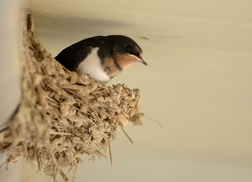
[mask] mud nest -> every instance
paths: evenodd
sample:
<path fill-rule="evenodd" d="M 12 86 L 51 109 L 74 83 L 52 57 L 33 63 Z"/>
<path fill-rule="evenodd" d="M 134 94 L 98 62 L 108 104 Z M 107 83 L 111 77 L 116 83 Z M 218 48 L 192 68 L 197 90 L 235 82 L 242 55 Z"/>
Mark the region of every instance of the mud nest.
<path fill-rule="evenodd" d="M 115 139 L 118 129 L 127 125 L 130 120 L 135 125 L 141 124 L 140 118 L 144 115 L 139 112 L 140 91 L 137 89 L 131 89 L 123 84 L 119 84 L 111 86 L 93 80 L 84 75 L 79 75 L 75 72 L 71 72 L 59 64 L 45 49 L 34 36 L 34 24 L 30 14 L 23 17 L 22 28 L 21 53 L 22 75 L 22 86 L 21 84 L 22 96 L 17 111 L 10 121 L 8 128 L 0 133 L 0 153 L 7 152 L 6 167 L 10 164 L 16 163 L 19 158 L 23 158 L 28 162 L 35 160 L 38 165 L 38 170 L 43 172 L 52 177 L 56 181 L 57 174 L 62 174 L 63 169 L 75 171 L 78 163 L 82 162 L 81 157 L 84 154 L 94 157 L 97 155 L 101 155 L 110 148 L 110 141 Z M 66 182 L 68 178 L 63 175 Z"/>

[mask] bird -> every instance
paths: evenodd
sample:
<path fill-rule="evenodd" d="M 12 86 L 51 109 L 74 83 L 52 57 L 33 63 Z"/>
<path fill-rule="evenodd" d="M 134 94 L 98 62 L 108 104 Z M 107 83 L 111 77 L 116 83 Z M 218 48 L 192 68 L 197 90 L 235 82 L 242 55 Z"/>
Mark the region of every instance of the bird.
<path fill-rule="evenodd" d="M 113 78 L 121 73 L 125 69 L 129 67 L 135 63 L 141 63 L 147 65 L 143 58 L 143 52 L 139 45 L 132 39 L 126 36 L 122 35 L 110 35 L 106 36 L 96 36 L 84 39 L 67 47 L 60 52 L 60 53 L 54 58 L 66 68 L 71 71 L 75 71 L 79 74 L 84 74 L 93 79 L 100 82 L 109 82 Z"/>

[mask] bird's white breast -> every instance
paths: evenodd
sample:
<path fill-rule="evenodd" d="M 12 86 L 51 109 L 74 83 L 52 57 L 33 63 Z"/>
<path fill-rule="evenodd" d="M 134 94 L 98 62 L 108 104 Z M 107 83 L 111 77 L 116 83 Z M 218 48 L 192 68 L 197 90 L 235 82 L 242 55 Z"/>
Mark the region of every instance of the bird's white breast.
<path fill-rule="evenodd" d="M 79 65 L 77 71 L 78 73 L 87 75 L 91 78 L 101 82 L 107 82 L 111 79 L 110 78 L 106 73 L 103 68 L 101 64 L 101 60 L 97 54 L 99 49 L 98 47 L 94 48 L 93 48 L 91 52 Z"/>

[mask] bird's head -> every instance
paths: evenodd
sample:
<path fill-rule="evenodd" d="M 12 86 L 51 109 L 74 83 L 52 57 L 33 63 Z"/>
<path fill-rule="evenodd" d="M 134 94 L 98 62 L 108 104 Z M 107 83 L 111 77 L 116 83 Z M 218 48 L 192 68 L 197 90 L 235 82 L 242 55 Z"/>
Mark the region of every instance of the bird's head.
<path fill-rule="evenodd" d="M 147 64 L 143 59 L 143 52 L 139 45 L 133 40 L 130 38 L 125 36 L 119 35 L 110 35 L 112 36 L 107 36 L 108 39 L 110 39 L 112 46 L 112 54 L 115 60 L 119 66 L 123 69 L 125 69 L 131 66 L 132 64 L 140 62 L 141 63 L 145 65 L 147 65 Z"/>

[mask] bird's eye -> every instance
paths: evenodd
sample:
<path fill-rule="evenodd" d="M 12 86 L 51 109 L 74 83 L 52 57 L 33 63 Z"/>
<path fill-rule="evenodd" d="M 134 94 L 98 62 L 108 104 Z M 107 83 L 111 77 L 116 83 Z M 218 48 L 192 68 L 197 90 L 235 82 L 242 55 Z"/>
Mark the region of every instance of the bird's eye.
<path fill-rule="evenodd" d="M 132 46 L 129 45 L 128 44 L 125 48 L 128 53 L 132 53 L 133 51 L 133 50 Z"/>

